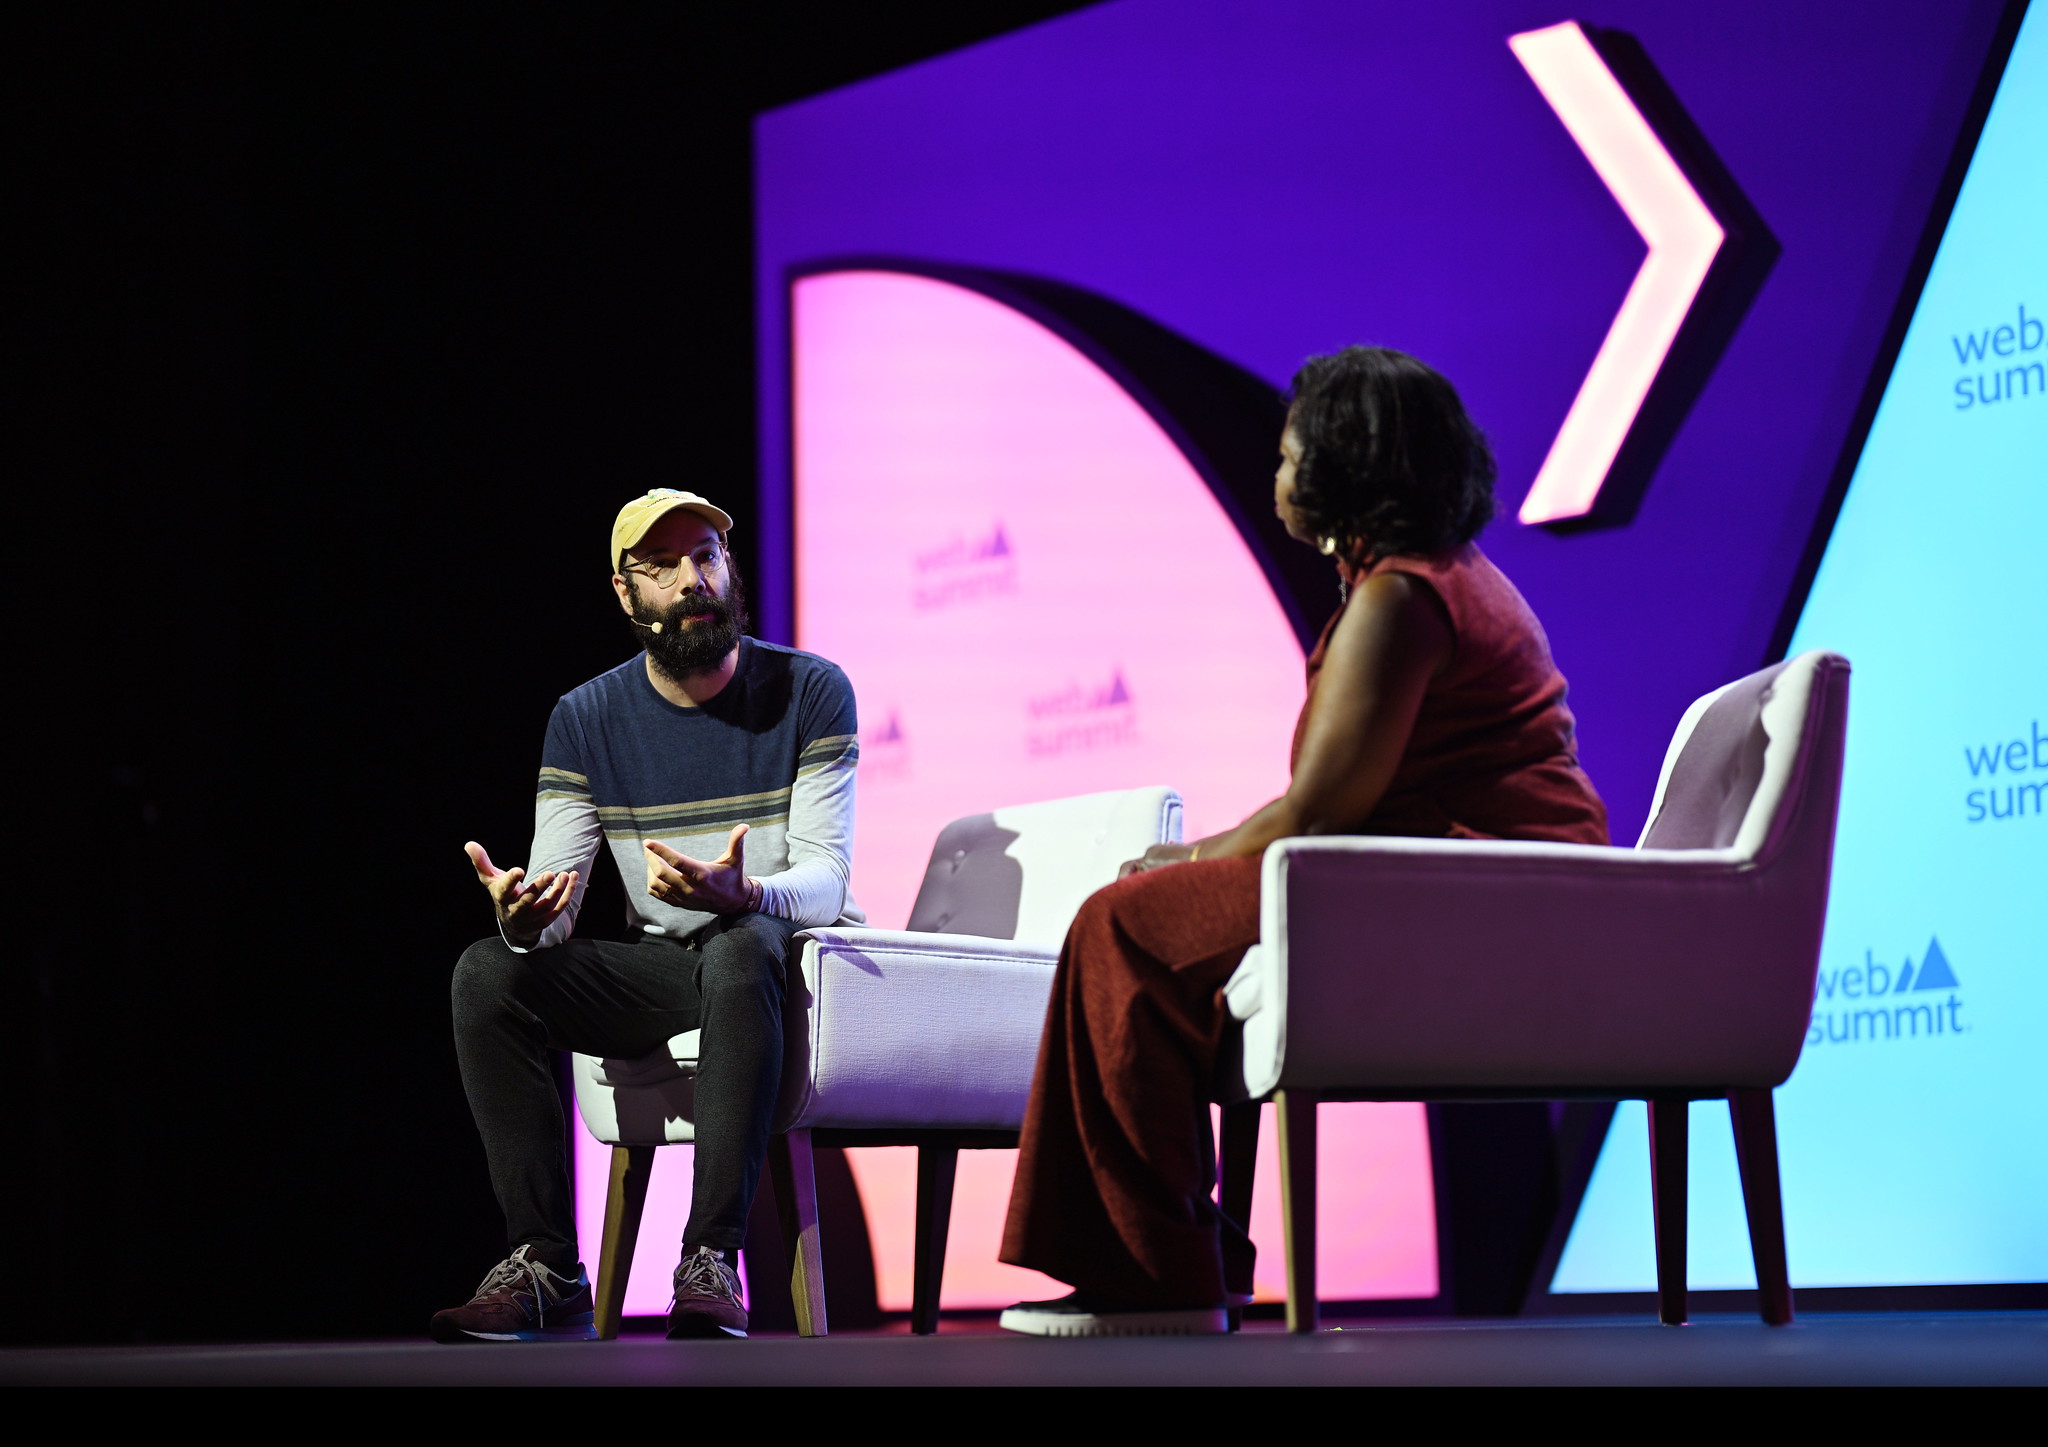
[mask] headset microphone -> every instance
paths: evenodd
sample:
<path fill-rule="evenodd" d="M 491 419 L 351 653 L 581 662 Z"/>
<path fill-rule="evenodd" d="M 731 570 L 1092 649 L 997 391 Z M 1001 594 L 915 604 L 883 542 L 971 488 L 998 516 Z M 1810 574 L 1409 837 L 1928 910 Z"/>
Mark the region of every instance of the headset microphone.
<path fill-rule="evenodd" d="M 643 628 L 657 635 L 663 633 L 663 624 L 658 621 L 652 624 L 644 623 L 637 619 L 628 620 L 635 626 Z"/>

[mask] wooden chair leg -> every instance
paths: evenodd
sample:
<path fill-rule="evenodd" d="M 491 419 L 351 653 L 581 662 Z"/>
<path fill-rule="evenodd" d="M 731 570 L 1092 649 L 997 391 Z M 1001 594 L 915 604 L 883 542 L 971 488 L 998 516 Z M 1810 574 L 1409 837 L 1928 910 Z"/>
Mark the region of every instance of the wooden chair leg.
<path fill-rule="evenodd" d="M 1287 1287 L 1286 1329 L 1294 1333 L 1312 1333 L 1320 1329 L 1316 1265 L 1317 1097 L 1308 1091 L 1284 1090 L 1275 1093 L 1278 1121 Z"/>
<path fill-rule="evenodd" d="M 1764 1088 L 1732 1091 L 1729 1100 L 1763 1321 L 1772 1327 L 1791 1324 L 1794 1314 L 1786 1251 L 1772 1092 Z"/>
<path fill-rule="evenodd" d="M 1261 1103 L 1254 1101 L 1227 1105 L 1221 1107 L 1221 1130 L 1218 1202 L 1221 1212 L 1241 1230 L 1249 1231 L 1255 1180 Z M 1243 1308 L 1232 1305 L 1229 1310 L 1230 1329 L 1234 1331 L 1242 1327 Z"/>
<path fill-rule="evenodd" d="M 1687 1322 L 1687 1189 L 1689 1101 L 1682 1099 L 1656 1099 L 1648 1102 L 1659 1317 L 1662 1324 L 1679 1325 Z"/>
<path fill-rule="evenodd" d="M 600 1340 L 615 1340 L 619 1330 L 623 1304 L 652 1170 L 655 1147 L 615 1145 L 612 1150 L 595 1291 L 595 1323 Z"/>
<path fill-rule="evenodd" d="M 791 1262 L 791 1292 L 799 1336 L 807 1337 L 825 1336 L 828 1332 L 815 1178 L 810 1131 L 801 1129 L 772 1136 L 769 1156 L 787 1251 Z"/>
<path fill-rule="evenodd" d="M 911 1323 L 913 1334 L 928 1335 L 938 1331 L 941 1289 L 958 1161 L 957 1144 L 920 1144 L 917 1170 L 913 1300 Z"/>

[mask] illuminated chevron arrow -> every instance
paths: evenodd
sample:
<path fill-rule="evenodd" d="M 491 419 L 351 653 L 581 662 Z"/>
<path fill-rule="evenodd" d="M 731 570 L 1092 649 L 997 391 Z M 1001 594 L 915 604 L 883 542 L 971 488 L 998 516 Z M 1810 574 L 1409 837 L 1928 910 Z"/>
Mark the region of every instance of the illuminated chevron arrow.
<path fill-rule="evenodd" d="M 1519 512 L 1524 524 L 1621 522 L 1632 514 L 1648 478 L 1777 254 L 1777 245 L 1629 38 L 1567 22 L 1509 37 L 1513 52 L 1642 237 L 1649 249 Z M 1662 101 L 1663 136 L 1637 103 L 1647 92 Z M 1667 143 L 1675 130 L 1689 141 L 1690 175 Z M 1627 86 L 1608 61 L 1616 54 L 1635 61 Z M 1710 274 L 1734 284 L 1709 288 Z"/>

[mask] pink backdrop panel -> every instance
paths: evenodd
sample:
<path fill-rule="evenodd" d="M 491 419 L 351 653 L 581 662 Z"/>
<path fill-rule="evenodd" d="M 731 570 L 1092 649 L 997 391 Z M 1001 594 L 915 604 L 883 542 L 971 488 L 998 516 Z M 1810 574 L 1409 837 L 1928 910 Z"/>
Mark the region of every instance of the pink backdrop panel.
<path fill-rule="evenodd" d="M 682 1233 L 688 1217 L 693 1176 L 694 1147 L 685 1143 L 657 1150 L 638 1242 L 623 1307 L 625 1316 L 665 1316 L 671 1299 L 672 1274 L 679 1261 Z M 579 1121 L 573 1131 L 575 1206 L 580 1249 L 594 1284 L 609 1174 L 611 1148 L 595 1140 Z"/>
<path fill-rule="evenodd" d="M 1042 324 L 968 287 L 878 269 L 801 278 L 792 296 L 797 643 L 844 666 L 861 701 L 862 753 L 853 888 L 874 925 L 905 924 L 936 833 L 951 819 L 1015 804 L 1163 781 L 1184 794 L 1189 838 L 1225 828 L 1285 789 L 1289 737 L 1303 697 L 1302 652 L 1259 566 L 1201 476 L 1152 417 L 1091 359 Z M 1334 1300 L 1435 1294 L 1437 1265 L 1427 1136 L 1419 1105 L 1325 1107 L 1321 1294 Z M 943 1302 L 956 1307 L 999 1305 L 1056 1288 L 994 1259 L 1015 1159 L 1012 1152 L 963 1152 Z M 911 1151 L 852 1152 L 874 1239 L 883 1306 L 910 1305 Z M 1280 1239 L 1269 1121 L 1253 1233 L 1261 1248 L 1261 1295 L 1278 1295 Z"/>
<path fill-rule="evenodd" d="M 858 693 L 863 730 L 854 889 L 875 926 L 899 929 L 906 920 L 936 833 L 952 818 L 1044 799 L 1163 782 L 1185 795 L 1190 836 L 1229 825 L 1285 788 L 1288 738 L 1303 694 L 1301 651 L 1262 573 L 1200 476 L 1141 406 L 1079 351 L 1040 324 L 979 293 L 939 280 L 874 271 L 807 277 L 794 288 L 797 643 L 844 666 Z"/>

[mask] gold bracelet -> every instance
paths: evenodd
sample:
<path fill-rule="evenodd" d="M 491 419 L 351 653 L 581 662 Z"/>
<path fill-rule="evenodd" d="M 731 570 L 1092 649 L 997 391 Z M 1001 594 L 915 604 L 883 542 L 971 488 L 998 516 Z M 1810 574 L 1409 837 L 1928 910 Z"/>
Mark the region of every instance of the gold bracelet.
<path fill-rule="evenodd" d="M 1199 857 L 1199 853 L 1202 843 L 1198 841 L 1192 848 L 1189 858 L 1189 862 L 1195 862 Z"/>

